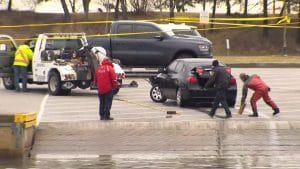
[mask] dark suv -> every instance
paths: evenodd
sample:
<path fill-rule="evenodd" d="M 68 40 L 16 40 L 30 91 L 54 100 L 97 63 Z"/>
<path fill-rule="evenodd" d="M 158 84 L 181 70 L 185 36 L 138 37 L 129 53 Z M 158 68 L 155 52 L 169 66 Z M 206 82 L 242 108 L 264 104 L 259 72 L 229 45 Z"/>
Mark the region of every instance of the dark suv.
<path fill-rule="evenodd" d="M 156 76 L 150 78 L 150 80 L 152 87 L 150 91 L 150 95 L 151 99 L 155 102 L 164 102 L 168 99 L 176 100 L 178 105 L 182 107 L 190 103 L 211 103 L 216 95 L 216 91 L 213 87 L 203 91 L 204 84 L 208 81 L 212 67 L 212 61 L 215 59 L 189 58 L 184 59 L 176 59 L 167 67 L 159 70 L 160 73 Z M 230 74 L 230 85 L 228 89 L 227 98 L 227 102 L 230 107 L 234 107 L 235 103 L 236 103 L 237 89 L 236 79 L 231 75 L 231 68 L 227 67 L 222 63 L 219 64 L 225 67 L 226 71 Z"/>

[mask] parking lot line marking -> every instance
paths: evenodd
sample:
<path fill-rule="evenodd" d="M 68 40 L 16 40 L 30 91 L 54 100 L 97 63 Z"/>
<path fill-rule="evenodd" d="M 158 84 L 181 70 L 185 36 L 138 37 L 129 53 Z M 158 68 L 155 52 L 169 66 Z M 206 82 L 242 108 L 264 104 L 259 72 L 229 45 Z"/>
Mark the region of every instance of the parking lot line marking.
<path fill-rule="evenodd" d="M 43 115 L 46 102 L 49 96 L 49 94 L 46 94 L 43 99 L 41 104 L 37 119 L 37 121 L 36 125 L 38 126 L 40 122 L 42 115 Z"/>

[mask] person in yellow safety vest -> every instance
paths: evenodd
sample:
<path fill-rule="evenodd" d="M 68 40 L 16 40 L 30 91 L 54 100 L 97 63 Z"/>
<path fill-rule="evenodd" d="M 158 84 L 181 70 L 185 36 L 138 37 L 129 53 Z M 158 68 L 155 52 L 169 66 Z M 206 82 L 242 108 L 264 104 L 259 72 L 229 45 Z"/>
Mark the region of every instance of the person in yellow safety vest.
<path fill-rule="evenodd" d="M 19 92 L 20 90 L 19 83 L 19 79 L 22 78 L 22 91 L 24 92 L 28 92 L 27 85 L 27 67 L 29 66 L 33 56 L 33 53 L 29 46 L 29 41 L 26 41 L 24 44 L 19 46 L 15 54 L 14 63 L 13 62 L 14 74 L 14 84 L 16 92 Z"/>

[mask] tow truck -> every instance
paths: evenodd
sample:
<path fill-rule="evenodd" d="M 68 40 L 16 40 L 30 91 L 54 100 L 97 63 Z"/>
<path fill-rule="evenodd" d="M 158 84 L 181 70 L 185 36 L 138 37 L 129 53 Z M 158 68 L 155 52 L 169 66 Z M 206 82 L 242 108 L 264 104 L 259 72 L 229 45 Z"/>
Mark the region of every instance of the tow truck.
<path fill-rule="evenodd" d="M 48 84 L 48 90 L 51 95 L 66 95 L 70 94 L 71 90 L 78 87 L 82 89 L 90 88 L 91 89 L 97 89 L 93 83 L 93 75 L 98 64 L 97 60 L 91 51 L 92 47 L 88 45 L 85 33 L 45 33 L 37 35 L 37 38 L 33 38 L 30 42 L 30 46 L 34 53 L 31 65 L 28 68 L 28 84 Z M 8 35 L 0 35 L 0 76 L 3 80 L 4 87 L 9 90 L 13 90 L 15 87 L 13 81 L 14 77 L 13 70 L 13 66 L 14 54 L 17 48 L 17 45 L 14 39 Z M 113 93 L 117 94 L 122 85 L 122 81 L 125 77 L 125 73 L 117 62 L 113 63 L 116 74 L 117 75 L 118 87 Z M 98 49 L 103 47 L 97 46 Z"/>

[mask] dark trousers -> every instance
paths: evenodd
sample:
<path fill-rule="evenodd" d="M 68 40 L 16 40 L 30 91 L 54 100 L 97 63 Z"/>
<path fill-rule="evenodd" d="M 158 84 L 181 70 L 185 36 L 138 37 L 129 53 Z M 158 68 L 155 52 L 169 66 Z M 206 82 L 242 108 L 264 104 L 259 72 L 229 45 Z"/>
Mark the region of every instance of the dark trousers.
<path fill-rule="evenodd" d="M 21 77 L 22 81 L 22 86 L 23 90 L 26 89 L 27 89 L 27 67 L 19 66 L 14 66 L 14 85 L 16 90 L 20 90 L 19 84 L 19 80 Z"/>
<path fill-rule="evenodd" d="M 110 110 L 112 105 L 113 97 L 113 90 L 112 90 L 104 94 L 102 94 L 98 93 L 99 101 L 99 114 L 101 118 L 101 119 L 105 119 L 110 118 Z"/>
<path fill-rule="evenodd" d="M 227 103 L 226 98 L 227 88 L 219 88 L 221 89 L 217 89 L 216 97 L 214 98 L 214 102 L 211 110 L 210 113 L 211 116 L 214 116 L 217 108 L 218 108 L 220 102 L 221 104 L 225 110 L 227 116 L 231 116 L 231 111 L 230 111 L 228 106 Z"/>

